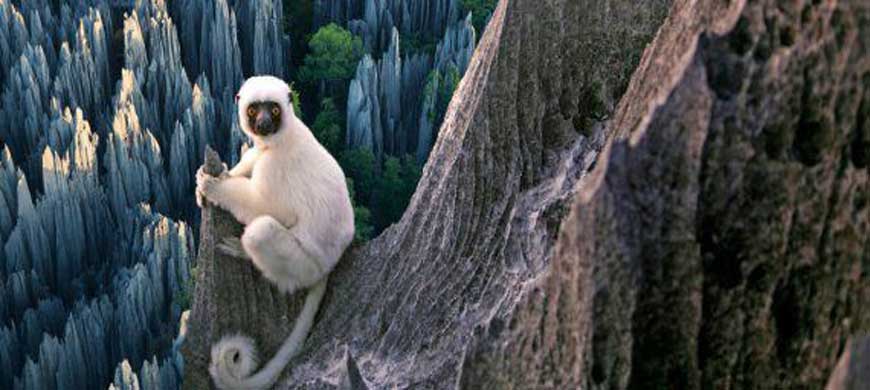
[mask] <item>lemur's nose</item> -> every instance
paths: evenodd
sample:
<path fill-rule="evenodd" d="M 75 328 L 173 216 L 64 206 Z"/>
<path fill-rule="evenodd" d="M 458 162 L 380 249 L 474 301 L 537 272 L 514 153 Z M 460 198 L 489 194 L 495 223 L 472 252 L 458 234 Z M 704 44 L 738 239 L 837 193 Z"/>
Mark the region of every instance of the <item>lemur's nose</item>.
<path fill-rule="evenodd" d="M 273 123 L 272 118 L 268 111 L 264 110 L 258 113 L 255 123 L 255 126 L 258 133 L 263 134 L 268 134 L 272 132 L 273 128 Z"/>

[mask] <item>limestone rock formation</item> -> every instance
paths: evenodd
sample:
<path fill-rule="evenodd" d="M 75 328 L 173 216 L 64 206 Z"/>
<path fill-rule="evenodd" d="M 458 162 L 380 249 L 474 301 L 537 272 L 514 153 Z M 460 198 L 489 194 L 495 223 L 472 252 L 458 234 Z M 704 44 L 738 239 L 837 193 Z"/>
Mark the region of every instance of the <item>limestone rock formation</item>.
<path fill-rule="evenodd" d="M 688 388 L 819 388 L 825 385 L 849 336 L 870 331 L 868 265 L 867 144 L 870 10 L 865 1 L 798 2 L 632 1 L 562 1 L 501 0 L 448 110 L 416 192 L 402 220 L 364 247 L 352 249 L 338 265 L 304 352 L 291 363 L 279 388 Z M 266 357 L 278 345 L 300 299 L 260 295 L 254 268 L 213 256 L 213 240 L 234 232 L 223 222 L 205 218 L 200 262 L 214 268 L 201 275 L 186 352 L 186 387 L 206 388 L 209 345 L 224 333 L 249 330 Z M 264 312 L 248 318 L 246 309 L 224 322 L 219 314 L 255 301 Z M 216 286 L 239 274 L 248 280 L 236 294 L 225 294 Z M 208 208 L 203 212 L 219 218 L 221 211 Z"/>
<path fill-rule="evenodd" d="M 282 20 L 284 16 L 284 0 L 257 0 L 255 1 L 236 1 L 235 10 L 238 21 L 240 46 L 242 50 L 242 68 L 245 75 L 256 75 L 269 74 L 283 79 L 287 71 L 287 60 L 289 56 L 289 38 L 284 35 Z M 290 7 L 298 5 L 287 2 Z"/>
<path fill-rule="evenodd" d="M 447 74 L 455 74 L 457 81 L 468 65 L 476 43 L 476 34 L 469 17 L 448 28 L 443 38 L 437 45 L 434 59 L 427 53 L 417 53 L 402 55 L 400 51 L 400 34 L 397 28 L 392 29 L 388 46 L 378 62 L 367 54 L 359 63 L 356 74 L 349 87 L 347 109 L 348 124 L 346 143 L 348 149 L 361 148 L 370 149 L 379 160 L 385 155 L 398 156 L 412 153 L 425 158 L 433 143 L 434 126 L 442 120 L 444 111 L 437 108 L 445 108 L 455 86 L 441 81 Z"/>
<path fill-rule="evenodd" d="M 356 148 L 366 148 L 372 150 L 377 157 L 382 154 L 383 134 L 380 111 L 380 102 L 378 94 L 379 79 L 375 62 L 370 55 L 365 55 L 358 65 L 355 78 L 351 81 L 348 96 L 346 143 L 349 149 Z"/>
<path fill-rule="evenodd" d="M 403 34 L 410 35 L 414 33 L 420 34 L 420 38 L 427 41 L 435 41 L 440 40 L 448 26 L 461 19 L 459 0 L 376 0 L 372 1 L 362 0 L 314 0 L 314 26 L 318 27 L 332 22 L 350 27 L 352 31 L 361 35 L 368 51 L 379 52 L 388 48 L 392 29 L 397 29 Z"/>
<path fill-rule="evenodd" d="M 126 360 L 143 388 L 177 389 L 181 374 L 181 357 L 172 345 L 182 308 L 188 306 L 193 252 L 192 227 L 173 218 L 194 222 L 198 214 L 192 196 L 193 175 L 208 143 L 224 151 L 241 144 L 238 134 L 230 129 L 236 115 L 232 97 L 242 78 L 241 57 L 233 10 L 241 1 L 186 2 L 184 23 L 176 24 L 171 17 L 180 2 L 159 0 L 109 1 L 0 0 L 0 389 L 107 388 L 118 365 Z M 272 57 L 260 61 L 268 67 L 284 61 Z M 262 30 L 281 31 L 277 19 Z"/>

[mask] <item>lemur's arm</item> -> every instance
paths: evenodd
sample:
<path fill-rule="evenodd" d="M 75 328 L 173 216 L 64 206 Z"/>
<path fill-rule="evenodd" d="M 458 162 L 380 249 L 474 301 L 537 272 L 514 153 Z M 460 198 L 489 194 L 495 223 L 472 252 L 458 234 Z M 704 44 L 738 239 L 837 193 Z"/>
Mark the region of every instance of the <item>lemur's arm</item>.
<path fill-rule="evenodd" d="M 224 178 L 217 178 L 202 172 L 197 172 L 197 193 L 207 200 L 228 211 L 242 224 L 247 225 L 257 217 L 266 214 L 259 194 L 254 187 L 251 179 L 241 176 L 231 176 Z"/>
<path fill-rule="evenodd" d="M 261 154 L 260 150 L 255 147 L 252 147 L 244 153 L 239 162 L 229 171 L 229 175 L 232 176 L 250 177 L 254 166 Z"/>

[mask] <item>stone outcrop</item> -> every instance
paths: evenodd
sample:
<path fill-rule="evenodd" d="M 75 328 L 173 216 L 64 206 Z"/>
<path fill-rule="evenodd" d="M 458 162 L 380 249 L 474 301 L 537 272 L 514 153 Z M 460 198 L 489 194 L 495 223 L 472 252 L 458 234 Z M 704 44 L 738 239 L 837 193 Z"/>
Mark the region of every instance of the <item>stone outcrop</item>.
<path fill-rule="evenodd" d="M 377 157 L 382 153 L 383 137 L 380 103 L 378 91 L 380 84 L 376 64 L 370 55 L 365 55 L 358 64 L 355 78 L 351 81 L 348 96 L 346 143 L 348 149 L 357 148 L 364 148 L 372 150 Z"/>
<path fill-rule="evenodd" d="M 448 27 L 462 18 L 459 0 L 376 0 L 372 1 L 356 0 L 314 0 L 314 28 L 331 23 L 347 26 L 352 31 L 362 36 L 366 48 L 371 52 L 385 51 L 391 39 L 392 29 L 396 29 L 406 36 L 417 35 L 421 40 L 434 41 L 440 40 Z"/>
<path fill-rule="evenodd" d="M 112 55 L 112 14 L 107 0 L 56 5 L 46 0 L 0 2 L 0 100 L 0 146 L 0 389 L 105 388 L 111 380 L 114 367 L 126 358 L 139 374 L 143 385 L 160 377 L 160 386 L 178 383 L 181 368 L 179 355 L 172 352 L 172 342 L 188 291 L 193 253 L 192 229 L 185 223 L 172 221 L 151 208 L 170 215 L 181 214 L 177 195 L 169 190 L 164 163 L 171 153 L 166 125 L 178 123 L 190 130 L 189 151 L 176 150 L 183 156 L 199 155 L 189 165 L 199 164 L 203 143 L 214 140 L 215 111 L 207 80 L 191 87 L 182 65 L 177 34 L 162 1 L 138 1 L 117 32 L 129 50 L 121 56 Z M 113 66 L 129 64 L 117 85 L 112 79 Z M 175 179 L 189 178 L 192 172 L 178 172 Z"/>
<path fill-rule="evenodd" d="M 267 74 L 282 78 L 287 74 L 287 67 L 290 56 L 289 37 L 285 35 L 283 30 L 284 6 L 284 0 L 257 0 L 255 1 L 236 1 L 235 10 L 238 21 L 240 47 L 242 51 L 242 68 L 245 75 L 260 75 Z M 295 4 L 288 2 L 288 6 L 297 6 Z"/>
<path fill-rule="evenodd" d="M 409 154 L 420 156 L 419 163 L 423 163 L 433 143 L 434 127 L 440 123 L 449 98 L 456 86 L 442 81 L 449 74 L 456 74 L 456 81 L 465 71 L 476 43 L 476 34 L 469 17 L 449 27 L 435 50 L 434 60 L 430 54 L 423 52 L 402 55 L 400 48 L 401 37 L 398 29 L 393 28 L 390 36 L 389 45 L 378 61 L 367 55 L 359 62 L 356 74 L 349 87 L 347 109 L 348 124 L 346 142 L 348 149 L 363 148 L 370 149 L 379 160 L 385 155 L 398 156 Z"/>
<path fill-rule="evenodd" d="M 189 290 L 188 282 L 193 250 L 192 231 L 186 224 L 173 222 L 141 206 L 121 210 L 123 214 L 113 215 L 109 201 L 99 186 L 96 154 L 98 139 L 85 122 L 77 127 L 74 139 L 62 155 L 47 147 L 42 156 L 44 195 L 35 204 L 22 174 L 12 174 L 6 149 L 2 191 L 5 204 L 18 200 L 15 206 L 5 209 L 14 221 L 14 228 L 6 233 L 7 222 L 5 217 L 2 280 L 0 284 L 0 310 L 3 314 L 0 332 L 0 386 L 11 389 L 102 388 L 108 382 L 110 373 L 108 363 L 131 359 L 138 368 L 146 356 L 152 356 L 166 344 L 181 315 L 181 305 L 178 298 Z M 96 285 L 92 278 L 100 274 L 107 275 L 105 285 Z M 15 196 L 9 186 L 16 182 Z"/>

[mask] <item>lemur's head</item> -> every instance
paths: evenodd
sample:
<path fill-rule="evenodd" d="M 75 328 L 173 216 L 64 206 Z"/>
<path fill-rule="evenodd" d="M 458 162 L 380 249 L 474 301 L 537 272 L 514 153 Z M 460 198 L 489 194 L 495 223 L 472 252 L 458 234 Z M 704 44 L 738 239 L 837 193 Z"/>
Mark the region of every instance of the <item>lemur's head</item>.
<path fill-rule="evenodd" d="M 246 80 L 236 96 L 240 123 L 242 130 L 256 141 L 267 142 L 278 135 L 286 133 L 291 122 L 295 117 L 292 103 L 291 88 L 282 80 L 272 76 L 256 76 Z"/>

